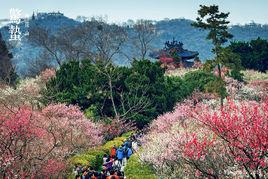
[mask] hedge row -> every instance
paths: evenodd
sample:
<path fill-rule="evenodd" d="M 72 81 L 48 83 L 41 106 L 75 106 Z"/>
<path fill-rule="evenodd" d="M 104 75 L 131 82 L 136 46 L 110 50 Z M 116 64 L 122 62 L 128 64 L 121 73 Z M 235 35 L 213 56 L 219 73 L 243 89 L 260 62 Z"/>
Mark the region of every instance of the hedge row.
<path fill-rule="evenodd" d="M 114 138 L 113 140 L 109 141 L 105 144 L 102 146 L 90 149 L 82 154 L 76 155 L 70 158 L 68 164 L 69 162 L 70 167 L 77 165 L 91 166 L 95 169 L 93 170 L 101 170 L 102 162 L 103 161 L 102 159 L 104 154 L 110 154 L 110 150 L 114 145 L 117 147 L 121 146 L 126 139 L 130 137 L 131 134 L 132 136 L 132 132 L 131 132 L 124 134 L 120 137 Z"/>
<path fill-rule="evenodd" d="M 158 178 L 155 174 L 151 166 L 148 165 L 143 163 L 140 161 L 138 156 L 136 152 L 134 155 L 132 155 L 128 161 L 126 166 L 124 170 L 125 175 L 127 179 L 158 179 Z"/>

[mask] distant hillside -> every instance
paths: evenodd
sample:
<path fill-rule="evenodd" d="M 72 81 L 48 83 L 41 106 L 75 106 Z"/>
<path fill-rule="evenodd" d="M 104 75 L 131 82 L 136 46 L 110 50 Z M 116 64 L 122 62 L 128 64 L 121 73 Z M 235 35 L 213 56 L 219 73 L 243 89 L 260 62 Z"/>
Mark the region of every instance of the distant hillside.
<path fill-rule="evenodd" d="M 13 62 L 16 66 L 16 70 L 18 74 L 23 75 L 27 69 L 30 62 L 36 59 L 40 52 L 40 48 L 29 43 L 27 37 L 23 36 L 28 30 L 26 26 L 24 21 L 22 21 L 19 26 L 22 33 L 22 39 L 21 44 L 18 45 L 12 48 L 11 51 L 13 54 Z M 44 27 L 52 33 L 54 33 L 58 30 L 63 27 L 70 27 L 79 24 L 79 22 L 67 17 L 60 13 L 40 13 L 30 19 L 29 22 L 29 27 L 36 25 L 42 27 Z M 5 40 L 8 41 L 9 37 L 9 27 L 7 26 L 3 26 L 0 30 Z"/>
<path fill-rule="evenodd" d="M 158 38 L 154 41 L 155 45 L 159 48 L 162 47 L 166 40 L 172 40 L 172 38 L 174 38 L 179 41 L 180 41 L 184 44 L 184 48 L 185 48 L 192 51 L 198 51 L 202 60 L 209 58 L 213 55 L 210 51 L 211 47 L 212 48 L 211 44 L 207 39 L 206 41 L 206 36 L 207 32 L 203 31 L 200 30 L 191 26 L 191 25 L 193 21 L 185 19 L 175 19 L 171 20 L 166 20 L 160 21 L 156 24 L 159 34 Z"/>
<path fill-rule="evenodd" d="M 205 60 L 213 57 L 213 54 L 211 52 L 212 45 L 210 41 L 206 40 L 207 31 L 202 31 L 191 26 L 191 24 L 193 21 L 185 19 L 173 19 L 169 20 L 156 21 L 156 25 L 158 36 L 153 42 L 154 49 L 162 48 L 165 42 L 165 41 L 175 39 L 184 43 L 184 48 L 194 51 L 198 51 L 200 55 L 200 59 L 204 61 Z M 40 26 L 45 27 L 52 33 L 63 27 L 69 27 L 77 25 L 81 22 L 69 18 L 60 13 L 40 13 L 30 20 L 30 26 L 34 24 Z M 231 40 L 247 41 L 260 37 L 264 39 L 268 39 L 268 25 L 263 25 L 253 23 L 245 25 L 236 25 L 230 27 L 230 31 L 235 37 Z M 18 74 L 23 74 L 23 72 L 27 67 L 27 63 L 39 54 L 39 48 L 30 44 L 24 37 L 20 46 L 15 47 L 11 50 L 14 54 L 14 58 L 13 60 L 17 67 Z M 0 29 L 2 33 L 5 40 L 8 40 L 9 36 L 8 27 L 6 26 Z M 26 31 L 24 22 L 20 26 L 22 33 Z M 126 45 L 124 51 L 127 52 L 134 51 Z M 115 60 L 119 63 L 123 63 L 121 59 L 125 57 L 117 57 L 121 60 Z"/>
<path fill-rule="evenodd" d="M 193 21 L 185 19 L 174 19 L 172 20 L 165 20 L 157 22 L 157 28 L 160 35 L 154 42 L 156 47 L 160 48 L 166 40 L 171 40 L 173 37 L 178 40 L 184 43 L 184 47 L 190 50 L 197 51 L 200 53 L 200 58 L 203 60 L 209 59 L 213 56 L 211 52 L 212 46 L 211 42 L 206 39 L 207 31 L 202 31 L 191 26 L 191 24 Z M 245 25 L 239 25 L 231 26 L 229 31 L 234 35 L 233 41 L 249 41 L 258 37 L 260 37 L 264 39 L 268 39 L 268 25 L 263 25 L 252 23 Z"/>

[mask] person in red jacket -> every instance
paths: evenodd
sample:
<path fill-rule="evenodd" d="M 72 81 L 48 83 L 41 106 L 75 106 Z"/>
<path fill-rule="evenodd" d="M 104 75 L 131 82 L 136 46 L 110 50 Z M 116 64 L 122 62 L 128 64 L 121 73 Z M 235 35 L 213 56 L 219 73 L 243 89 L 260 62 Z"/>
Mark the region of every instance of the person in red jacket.
<path fill-rule="evenodd" d="M 111 148 L 110 154 L 111 158 L 115 158 L 116 157 L 116 153 L 117 149 L 115 145 Z"/>
<path fill-rule="evenodd" d="M 110 171 L 110 176 L 107 176 L 106 179 L 120 179 L 120 178 L 115 171 L 111 170 L 113 171 Z"/>

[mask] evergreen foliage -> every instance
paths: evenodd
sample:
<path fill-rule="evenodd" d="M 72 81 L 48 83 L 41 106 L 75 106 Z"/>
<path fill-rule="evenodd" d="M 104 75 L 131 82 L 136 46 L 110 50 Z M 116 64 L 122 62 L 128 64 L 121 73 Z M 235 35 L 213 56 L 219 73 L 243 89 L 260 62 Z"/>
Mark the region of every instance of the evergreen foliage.
<path fill-rule="evenodd" d="M 135 121 L 138 127 L 142 127 L 148 123 L 157 116 L 173 109 L 175 103 L 186 98 L 190 93 L 183 80 L 178 77 L 168 77 L 164 76 L 165 71 L 160 66 L 157 62 L 153 63 L 148 60 L 134 60 L 131 67 L 121 67 L 112 65 L 104 66 L 101 64 L 93 64 L 87 60 L 80 61 L 82 62 L 71 61 L 62 65 L 60 69 L 56 73 L 56 77 L 52 79 L 47 83 L 47 87 L 45 91 L 43 91 L 44 97 L 43 99 L 45 103 L 61 102 L 69 104 L 78 104 L 89 116 L 100 119 L 117 117 L 128 120 Z"/>
<path fill-rule="evenodd" d="M 9 51 L 7 47 L 5 42 L 2 37 L 2 35 L 0 32 L 0 82 L 10 85 L 15 85 L 15 82 L 17 78 L 17 75 L 15 71 L 15 68 L 13 67 L 11 59 L 13 58 L 13 56 Z"/>
<path fill-rule="evenodd" d="M 247 69 L 251 69 L 263 72 L 266 72 L 268 69 L 268 41 L 260 38 L 256 38 L 258 39 L 252 40 L 249 42 L 240 42 L 242 41 L 232 42 L 229 46 L 229 48 L 232 50 L 231 51 L 240 56 L 242 66 Z"/>

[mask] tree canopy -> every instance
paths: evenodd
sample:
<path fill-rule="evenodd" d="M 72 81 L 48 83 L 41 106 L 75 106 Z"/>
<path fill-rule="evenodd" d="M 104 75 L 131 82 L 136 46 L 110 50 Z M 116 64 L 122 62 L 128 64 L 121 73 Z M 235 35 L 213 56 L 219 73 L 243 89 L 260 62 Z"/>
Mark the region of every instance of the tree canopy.
<path fill-rule="evenodd" d="M 229 45 L 229 47 L 233 53 L 238 54 L 241 59 L 241 63 L 244 68 L 257 70 L 262 72 L 266 72 L 268 69 L 268 41 L 260 38 L 256 38 L 258 39 L 252 40 L 249 42 L 243 42 L 239 41 L 233 42 Z"/>
<path fill-rule="evenodd" d="M 164 77 L 164 69 L 161 68 L 159 62 L 151 62 L 148 60 L 134 60 L 131 67 L 123 67 L 115 66 L 111 64 L 107 66 L 100 63 L 98 64 L 92 64 L 89 60 L 84 60 L 80 62 L 76 61 L 71 61 L 62 65 L 60 69 L 56 73 L 56 77 L 50 80 L 47 84 L 47 89 L 43 92 L 44 96 L 43 100 L 46 103 L 61 102 L 69 104 L 77 104 L 84 110 L 95 115 L 94 117 L 98 119 L 109 118 L 117 118 L 135 121 L 139 127 L 142 127 L 150 122 L 154 118 L 160 114 L 167 111 L 172 110 L 176 102 L 183 99 L 188 96 L 190 92 L 182 79 L 178 77 Z"/>

